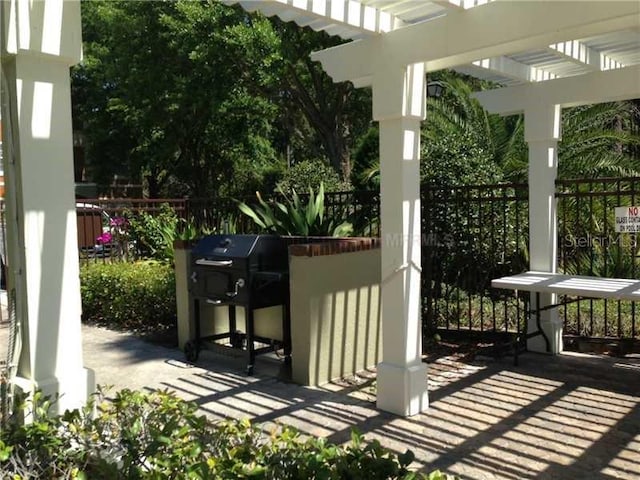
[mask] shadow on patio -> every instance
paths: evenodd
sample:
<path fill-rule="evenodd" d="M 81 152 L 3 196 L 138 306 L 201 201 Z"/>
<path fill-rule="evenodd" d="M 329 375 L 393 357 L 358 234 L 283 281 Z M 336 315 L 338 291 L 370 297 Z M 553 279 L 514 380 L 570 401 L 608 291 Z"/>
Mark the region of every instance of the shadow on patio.
<path fill-rule="evenodd" d="M 608 478 L 640 478 L 640 359 L 615 359 L 568 355 L 555 358 L 528 353 L 522 357 L 520 366 L 514 367 L 509 360 L 482 359 L 469 363 L 461 363 L 446 357 L 431 364 L 429 381 L 431 407 L 428 413 L 405 419 L 378 411 L 368 395 L 357 388 L 339 388 L 334 385 L 315 389 L 305 388 L 278 380 L 275 376 L 246 377 L 226 361 L 209 357 L 207 366 L 210 370 L 177 377 L 161 385 L 197 402 L 203 411 L 216 418 L 231 417 L 247 417 L 258 423 L 267 424 L 274 422 L 292 425 L 306 433 L 326 437 L 333 442 L 348 442 L 351 428 L 357 428 L 370 439 L 377 438 L 386 446 L 398 451 L 410 448 L 415 452 L 420 465 L 428 469 L 439 468 L 466 478 L 482 479 L 491 478 L 517 479 L 530 478 L 559 479 Z M 216 367 L 209 363 L 218 360 Z"/>
<path fill-rule="evenodd" d="M 519 367 L 513 367 L 511 359 L 497 360 L 479 357 L 474 362 L 460 362 L 451 357 L 443 357 L 431 364 L 429 377 L 431 409 L 426 413 L 405 420 L 377 410 L 371 400 L 371 381 L 352 387 L 332 385 L 322 388 L 304 388 L 278 379 L 279 361 L 261 357 L 256 368 L 257 376 L 247 378 L 234 360 L 206 353 L 196 367 L 184 363 L 178 350 L 152 346 L 129 336 L 91 330 L 91 336 L 104 337 L 101 342 L 85 342 L 86 365 L 96 369 L 99 383 L 113 383 L 116 387 L 167 388 L 199 404 L 203 412 L 214 418 L 250 418 L 261 424 L 283 423 L 294 426 L 306 433 L 326 437 L 333 442 L 346 442 L 354 426 L 370 439 L 377 438 L 386 446 L 399 451 L 412 448 L 417 457 L 418 467 L 437 468 L 472 479 L 551 479 L 640 478 L 640 358 L 619 359 L 573 355 L 554 357 L 532 354 L 523 354 Z"/>

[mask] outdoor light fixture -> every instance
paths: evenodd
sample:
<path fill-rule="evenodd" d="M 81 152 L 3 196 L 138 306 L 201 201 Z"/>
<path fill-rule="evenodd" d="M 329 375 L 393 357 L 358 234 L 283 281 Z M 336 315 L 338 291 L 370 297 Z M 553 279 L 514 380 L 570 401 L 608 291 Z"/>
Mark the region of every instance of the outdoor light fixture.
<path fill-rule="evenodd" d="M 441 96 L 443 92 L 444 88 L 441 82 L 435 81 L 427 83 L 427 97 L 437 98 Z"/>

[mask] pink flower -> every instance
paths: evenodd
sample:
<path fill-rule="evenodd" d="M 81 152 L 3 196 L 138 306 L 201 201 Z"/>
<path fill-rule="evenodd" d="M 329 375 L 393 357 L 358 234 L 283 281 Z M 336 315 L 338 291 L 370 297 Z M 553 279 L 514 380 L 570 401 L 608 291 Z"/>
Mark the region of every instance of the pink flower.
<path fill-rule="evenodd" d="M 123 217 L 115 217 L 110 220 L 110 226 L 113 227 L 125 227 L 129 224 L 128 223 L 127 219 Z"/>
<path fill-rule="evenodd" d="M 112 237 L 111 233 L 107 232 L 104 232 L 104 233 L 97 237 L 96 240 L 98 244 L 107 244 L 111 242 L 112 241 Z"/>

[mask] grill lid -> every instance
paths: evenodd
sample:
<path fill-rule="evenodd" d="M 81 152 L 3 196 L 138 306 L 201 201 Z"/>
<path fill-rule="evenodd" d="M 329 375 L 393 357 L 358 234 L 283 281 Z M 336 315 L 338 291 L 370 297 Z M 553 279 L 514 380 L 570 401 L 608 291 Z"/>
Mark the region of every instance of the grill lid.
<path fill-rule="evenodd" d="M 245 258 L 249 257 L 254 249 L 259 237 L 258 235 L 210 235 L 201 239 L 192 250 L 192 256 L 197 257 L 220 256 L 224 257 Z"/>
<path fill-rule="evenodd" d="M 275 235 L 210 235 L 200 240 L 192 250 L 192 260 L 198 265 L 223 267 L 240 266 L 246 265 L 253 269 L 283 271 L 288 270 L 288 246 L 285 238 Z"/>

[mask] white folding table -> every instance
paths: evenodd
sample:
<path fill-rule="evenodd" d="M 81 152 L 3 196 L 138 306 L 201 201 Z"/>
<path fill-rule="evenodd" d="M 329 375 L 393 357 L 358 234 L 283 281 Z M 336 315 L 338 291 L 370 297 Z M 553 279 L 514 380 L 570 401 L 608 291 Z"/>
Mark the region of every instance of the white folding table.
<path fill-rule="evenodd" d="M 540 307 L 540 294 L 543 293 L 573 296 L 581 298 L 590 298 L 635 301 L 640 301 L 640 280 L 559 274 L 546 272 L 530 271 L 515 275 L 503 277 L 492 280 L 491 284 L 493 288 L 528 291 L 536 294 L 536 308 L 529 311 L 529 314 L 535 314 L 537 330 L 532 332 L 528 332 L 528 318 L 525 319 L 525 341 L 536 336 L 541 335 L 545 341 L 547 351 L 550 351 L 549 339 L 541 328 L 540 315 L 542 311 L 548 310 L 577 301 L 579 299 L 564 300 L 560 302 Z M 517 337 L 514 354 L 516 365 L 518 356 Z"/>

